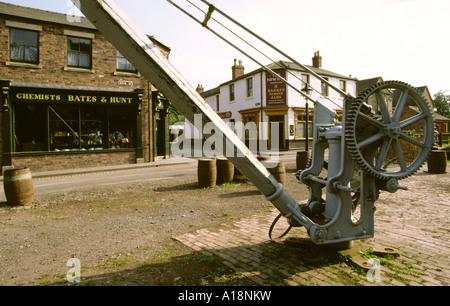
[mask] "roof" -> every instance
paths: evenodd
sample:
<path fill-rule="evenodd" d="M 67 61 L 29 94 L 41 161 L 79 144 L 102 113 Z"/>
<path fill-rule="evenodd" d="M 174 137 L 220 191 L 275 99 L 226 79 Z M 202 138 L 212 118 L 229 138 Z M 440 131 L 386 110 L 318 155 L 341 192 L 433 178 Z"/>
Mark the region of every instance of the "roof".
<path fill-rule="evenodd" d="M 89 29 L 96 30 L 95 26 L 85 17 L 80 17 L 79 22 L 73 22 L 69 21 L 66 14 L 59 13 L 26 7 L 0 2 L 0 14 L 5 15 L 19 17 L 28 19 L 48 22 L 67 25 L 75 27 L 79 27 Z"/>
<path fill-rule="evenodd" d="M 450 118 L 448 118 L 436 112 L 433 112 L 433 119 L 439 121 L 450 122 Z M 420 113 L 420 109 L 416 106 L 408 106 L 408 108 L 409 108 L 418 114 Z"/>
<path fill-rule="evenodd" d="M 450 118 L 448 118 L 442 115 L 435 112 L 433 114 L 434 119 L 436 120 L 450 122 Z"/>
<path fill-rule="evenodd" d="M 360 95 L 364 90 L 373 86 L 378 83 L 383 81 L 382 77 L 376 77 L 372 78 L 363 80 L 358 80 L 357 85 L 357 95 Z"/>
<path fill-rule="evenodd" d="M 220 94 L 220 87 L 216 87 L 216 88 L 211 89 L 203 92 L 200 94 L 203 98 L 205 98 L 219 94 Z"/>
<path fill-rule="evenodd" d="M 0 15 L 4 15 L 23 18 L 31 20 L 42 21 L 52 23 L 65 25 L 69 26 L 82 28 L 92 30 L 97 30 L 95 26 L 90 22 L 88 18 L 80 16 L 79 22 L 75 22 L 69 21 L 67 14 L 65 14 L 26 7 L 0 2 Z M 165 45 L 158 40 L 153 36 L 147 35 L 152 42 L 168 52 L 170 52 L 171 48 Z"/>
<path fill-rule="evenodd" d="M 286 61 L 280 61 L 274 62 L 266 66 L 268 69 L 275 70 L 284 69 L 289 70 L 302 71 L 308 73 L 307 71 L 300 66 L 294 63 Z M 356 81 L 356 78 L 353 78 L 324 69 L 311 66 L 307 65 L 303 65 L 323 77 L 332 77 L 349 80 Z M 266 70 L 264 68 L 261 68 L 245 74 L 237 78 L 233 79 L 221 84 L 221 86 L 238 81 L 238 80 L 246 78 L 250 76 L 261 72 Z"/>
<path fill-rule="evenodd" d="M 290 70 L 302 71 L 307 72 L 304 68 L 294 63 L 286 61 L 280 61 L 273 63 L 266 66 L 268 68 L 272 70 L 283 68 Z M 344 79 L 354 80 L 356 79 L 340 74 L 327 70 L 321 68 L 317 68 L 313 66 L 305 65 L 304 66 L 316 73 L 322 76 L 327 76 L 339 78 Z"/>

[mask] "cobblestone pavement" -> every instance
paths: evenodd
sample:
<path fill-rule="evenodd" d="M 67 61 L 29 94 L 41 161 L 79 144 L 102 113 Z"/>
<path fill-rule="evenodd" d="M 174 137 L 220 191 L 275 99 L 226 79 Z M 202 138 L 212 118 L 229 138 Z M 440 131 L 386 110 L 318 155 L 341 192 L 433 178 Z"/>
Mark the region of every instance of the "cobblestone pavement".
<path fill-rule="evenodd" d="M 281 243 L 271 242 L 268 237 L 269 228 L 279 211 L 275 210 L 255 215 L 227 225 L 224 229 L 216 231 L 205 229 L 175 237 L 176 240 L 197 251 L 216 255 L 223 259 L 223 263 L 260 285 L 274 285 L 295 286 L 302 285 L 337 286 L 341 285 L 402 286 L 406 285 L 417 286 L 448 286 L 450 282 L 449 212 L 450 208 L 450 174 L 427 174 L 425 165 L 416 175 L 401 181 L 401 185 L 407 186 L 410 191 L 400 191 L 394 194 L 383 192 L 376 204 L 377 208 L 375 220 L 375 237 L 364 242 L 363 246 L 379 245 L 397 250 L 401 256 L 377 256 L 381 265 L 370 274 L 368 279 L 367 271 L 360 268 L 336 251 L 317 246 L 312 243 L 304 228 L 294 228 Z M 276 228 L 281 233 L 285 228 L 281 225 Z M 363 249 L 357 250 L 367 254 L 367 249 Z M 355 243 L 354 249 L 358 247 L 360 243 Z"/>

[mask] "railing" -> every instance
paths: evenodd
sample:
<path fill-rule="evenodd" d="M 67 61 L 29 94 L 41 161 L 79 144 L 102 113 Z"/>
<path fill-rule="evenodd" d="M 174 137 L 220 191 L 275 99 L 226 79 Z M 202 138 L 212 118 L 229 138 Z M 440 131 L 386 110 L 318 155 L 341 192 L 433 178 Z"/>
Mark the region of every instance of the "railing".
<path fill-rule="evenodd" d="M 450 133 L 445 133 L 441 132 L 435 134 L 434 143 L 435 145 L 439 147 L 450 146 Z"/>

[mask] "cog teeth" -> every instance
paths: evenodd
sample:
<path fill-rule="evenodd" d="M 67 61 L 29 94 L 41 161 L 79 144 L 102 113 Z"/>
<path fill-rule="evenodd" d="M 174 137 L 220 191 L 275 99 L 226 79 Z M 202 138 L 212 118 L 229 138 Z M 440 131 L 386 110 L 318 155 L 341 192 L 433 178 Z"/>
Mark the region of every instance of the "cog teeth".
<path fill-rule="evenodd" d="M 382 172 L 375 170 L 371 164 L 367 162 L 364 156 L 366 152 L 363 151 L 359 148 L 356 136 L 356 129 L 361 125 L 366 121 L 358 120 L 362 105 L 377 91 L 386 89 L 395 90 L 409 90 L 408 95 L 412 95 L 420 110 L 428 112 L 429 111 L 432 115 L 425 118 L 427 128 L 432 130 L 428 131 L 431 135 L 424 139 L 432 138 L 433 128 L 429 126 L 435 126 L 429 120 L 433 121 L 433 114 L 430 109 L 429 103 L 418 90 L 405 82 L 397 81 L 386 81 L 378 83 L 371 87 L 364 90 L 357 98 L 353 100 L 348 108 L 345 120 L 345 130 L 344 135 L 347 148 L 354 161 L 361 169 L 366 171 L 371 175 L 377 178 L 385 180 L 393 178 L 400 179 L 406 178 L 412 175 L 422 167 L 426 160 L 431 150 L 432 143 L 423 143 L 427 146 L 430 145 L 430 150 L 421 150 L 412 165 L 411 169 L 398 172 Z M 372 111 L 367 114 L 384 125 L 386 125 L 382 118 L 376 115 Z"/>

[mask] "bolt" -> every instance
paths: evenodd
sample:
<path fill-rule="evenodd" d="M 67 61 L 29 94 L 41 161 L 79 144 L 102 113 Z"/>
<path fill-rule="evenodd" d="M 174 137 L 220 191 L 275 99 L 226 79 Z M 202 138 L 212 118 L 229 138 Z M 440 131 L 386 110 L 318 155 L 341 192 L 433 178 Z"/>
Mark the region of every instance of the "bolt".
<path fill-rule="evenodd" d="M 360 235 L 363 236 L 367 234 L 366 230 L 363 228 L 361 228 L 359 232 Z"/>
<path fill-rule="evenodd" d="M 335 232 L 335 238 L 338 239 L 342 237 L 342 235 L 340 231 L 338 230 L 336 231 Z"/>
<path fill-rule="evenodd" d="M 325 232 L 324 230 L 321 230 L 317 231 L 317 235 L 316 233 L 317 238 L 322 239 L 326 238 L 325 237 Z"/>

